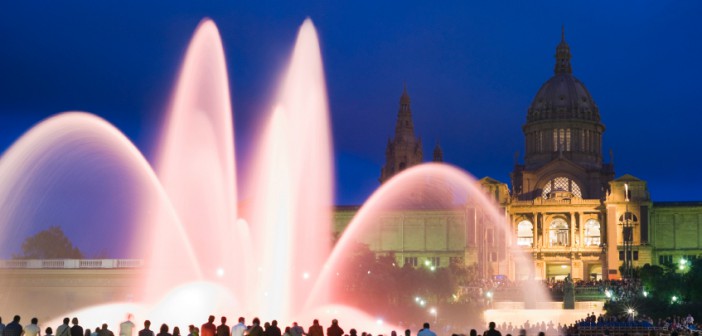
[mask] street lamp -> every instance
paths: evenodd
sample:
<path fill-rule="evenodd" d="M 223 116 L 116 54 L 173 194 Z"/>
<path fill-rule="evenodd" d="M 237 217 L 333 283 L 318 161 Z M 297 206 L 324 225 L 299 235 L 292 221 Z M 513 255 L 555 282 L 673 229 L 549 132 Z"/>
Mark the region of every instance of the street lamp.
<path fill-rule="evenodd" d="M 430 312 L 434 317 L 434 324 L 437 324 L 438 316 L 438 312 L 436 308 L 434 307 L 433 306 L 430 310 Z"/>

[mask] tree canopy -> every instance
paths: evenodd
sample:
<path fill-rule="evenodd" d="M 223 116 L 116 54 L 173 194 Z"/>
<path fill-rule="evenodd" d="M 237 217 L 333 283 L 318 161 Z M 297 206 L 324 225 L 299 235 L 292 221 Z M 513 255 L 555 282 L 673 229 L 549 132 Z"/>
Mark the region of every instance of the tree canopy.
<path fill-rule="evenodd" d="M 47 229 L 27 238 L 22 244 L 22 254 L 13 256 L 16 259 L 83 259 L 83 253 L 76 247 L 72 243 L 59 226 L 52 226 Z"/>

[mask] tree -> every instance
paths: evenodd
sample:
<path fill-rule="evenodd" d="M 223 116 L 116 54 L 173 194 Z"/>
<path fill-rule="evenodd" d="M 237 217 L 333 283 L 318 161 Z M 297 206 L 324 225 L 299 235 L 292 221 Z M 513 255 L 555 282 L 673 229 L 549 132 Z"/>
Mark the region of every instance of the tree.
<path fill-rule="evenodd" d="M 22 244 L 22 254 L 13 256 L 16 259 L 83 259 L 83 254 L 78 248 L 74 246 L 59 226 L 52 226 L 47 229 L 39 232 L 32 236 L 27 238 Z"/>

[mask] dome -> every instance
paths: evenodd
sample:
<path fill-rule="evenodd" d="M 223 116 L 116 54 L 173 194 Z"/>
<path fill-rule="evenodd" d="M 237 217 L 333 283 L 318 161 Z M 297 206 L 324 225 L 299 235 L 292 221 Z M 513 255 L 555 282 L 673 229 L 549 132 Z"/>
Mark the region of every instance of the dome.
<path fill-rule="evenodd" d="M 576 78 L 570 73 L 563 72 L 555 75 L 542 85 L 528 110 L 527 118 L 527 122 L 533 122 L 542 120 L 567 119 L 571 119 L 584 120 L 596 122 L 600 122 L 600 117 L 598 108 L 584 84 Z"/>

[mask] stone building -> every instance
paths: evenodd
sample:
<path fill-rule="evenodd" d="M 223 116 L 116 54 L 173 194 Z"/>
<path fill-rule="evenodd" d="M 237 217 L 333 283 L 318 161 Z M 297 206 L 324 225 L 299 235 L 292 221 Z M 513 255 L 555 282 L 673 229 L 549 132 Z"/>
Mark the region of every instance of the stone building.
<path fill-rule="evenodd" d="M 647 264 L 677 264 L 702 255 L 702 202 L 652 202 L 645 182 L 628 173 L 616 178 L 613 162 L 603 162 L 602 137 L 605 127 L 601 120 L 599 108 L 583 83 L 573 75 L 570 48 L 563 33 L 556 48 L 554 75 L 541 86 L 528 109 L 523 130 L 525 141 L 524 162 L 515 164 L 511 174 L 511 186 L 488 177 L 478 181 L 483 190 L 496 201 L 506 223 L 495 223 L 484 220 L 479 210 L 468 204 L 450 211 L 425 209 L 390 213 L 379 220 L 375 229 L 363 239 L 373 251 L 384 254 L 394 253 L 399 263 L 417 266 L 443 267 L 452 262 L 478 264 L 486 275 L 505 275 L 513 279 L 533 277 L 544 279 L 561 279 L 570 273 L 574 279 L 616 279 L 627 275 L 628 270 Z M 421 140 L 415 136 L 409 96 L 405 87 L 401 97 L 394 138 L 387 143 L 386 162 L 381 171 L 380 182 L 385 182 L 400 171 L 422 162 Z M 335 230 L 340 233 L 358 208 L 340 208 L 336 214 Z M 534 271 L 520 270 L 516 255 L 531 255 Z M 443 161 L 443 153 L 437 144 L 433 161 Z M 499 229 L 505 225 L 509 228 L 508 232 Z"/>

